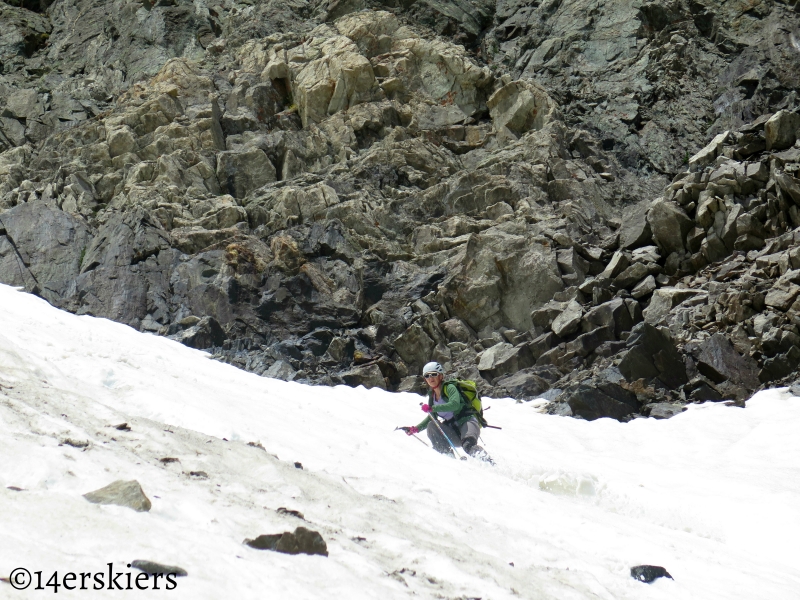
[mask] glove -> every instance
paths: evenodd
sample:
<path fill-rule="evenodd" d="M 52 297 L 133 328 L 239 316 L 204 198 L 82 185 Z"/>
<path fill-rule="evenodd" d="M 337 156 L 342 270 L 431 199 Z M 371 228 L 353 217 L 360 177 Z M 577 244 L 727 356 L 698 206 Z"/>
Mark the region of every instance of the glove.
<path fill-rule="evenodd" d="M 408 436 L 413 435 L 419 433 L 419 429 L 415 426 L 411 426 L 411 427 L 404 428 Z"/>
<path fill-rule="evenodd" d="M 431 412 L 431 408 L 429 404 L 422 404 L 421 409 L 422 411 L 426 413 L 430 413 Z"/>

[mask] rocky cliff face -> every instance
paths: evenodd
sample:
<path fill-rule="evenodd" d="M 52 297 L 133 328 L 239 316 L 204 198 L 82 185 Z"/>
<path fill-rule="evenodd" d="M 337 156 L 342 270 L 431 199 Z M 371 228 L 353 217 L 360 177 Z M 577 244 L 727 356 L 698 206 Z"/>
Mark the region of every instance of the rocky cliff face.
<path fill-rule="evenodd" d="M 758 387 L 792 377 L 800 360 L 800 115 L 800 6 L 795 2 L 467 2 L 264 2 L 25 0 L 0 5 L 0 282 L 21 286 L 74 313 L 106 317 L 213 352 L 218 358 L 264 375 L 307 382 L 415 389 L 421 364 L 434 358 L 461 376 L 477 379 L 487 394 L 530 398 L 549 393 L 553 411 L 588 418 L 674 415 L 686 401 L 741 400 Z"/>

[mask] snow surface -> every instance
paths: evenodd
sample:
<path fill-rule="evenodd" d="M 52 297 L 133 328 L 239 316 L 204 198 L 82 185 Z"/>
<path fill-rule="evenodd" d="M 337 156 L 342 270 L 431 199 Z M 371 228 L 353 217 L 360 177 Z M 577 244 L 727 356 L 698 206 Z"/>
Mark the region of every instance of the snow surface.
<path fill-rule="evenodd" d="M 103 571 L 109 561 L 118 569 L 135 558 L 181 566 L 189 572 L 168 595 L 173 598 L 212 599 L 394 598 L 677 599 L 799 599 L 800 583 L 800 400 L 779 389 L 758 393 L 744 409 L 715 404 L 698 405 L 667 421 L 644 419 L 625 424 L 606 419 L 590 422 L 541 414 L 535 404 L 493 399 L 487 418 L 504 429 L 484 431 L 484 444 L 499 466 L 453 461 L 393 429 L 420 421 L 419 396 L 362 389 L 312 387 L 263 378 L 211 360 L 206 353 L 108 321 L 59 311 L 40 299 L 0 285 L 0 577 L 21 566 L 33 571 Z M 292 556 L 244 547 L 243 539 L 295 529 L 299 524 L 319 531 L 327 542 L 330 556 Z M 119 479 L 137 479 L 154 504 L 150 513 L 88 503 L 81 495 Z M 631 565 L 662 565 L 675 577 L 644 585 L 628 576 Z M 0 598 L 42 598 L 53 591 L 16 591 L 0 580 Z M 61 590 L 57 597 L 118 597 L 121 592 Z M 301 511 L 307 521 L 275 511 L 280 507 Z M 90 443 L 83 449 L 60 443 L 67 440 Z M 111 427 L 124 421 L 132 427 L 127 433 Z M 208 480 L 187 475 L 192 471 L 206 471 Z"/>

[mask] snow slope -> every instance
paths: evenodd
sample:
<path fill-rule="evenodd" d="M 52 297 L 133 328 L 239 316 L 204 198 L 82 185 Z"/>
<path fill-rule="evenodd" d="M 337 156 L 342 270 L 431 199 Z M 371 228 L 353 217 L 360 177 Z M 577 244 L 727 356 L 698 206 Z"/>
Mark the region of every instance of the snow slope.
<path fill-rule="evenodd" d="M 255 376 L 209 359 L 205 354 L 106 320 L 60 312 L 39 299 L 0 285 L 0 577 L 21 566 L 33 571 L 103 571 L 109 561 L 121 568 L 135 558 L 183 566 L 189 573 L 168 596 L 175 598 L 419 598 L 652 599 L 799 599 L 800 587 L 800 400 L 778 389 L 756 395 L 743 409 L 716 404 L 699 405 L 667 421 L 641 419 L 625 425 L 608 419 L 591 422 L 540 414 L 532 405 L 494 399 L 488 418 L 504 430 L 484 432 L 485 446 L 499 466 L 451 460 L 392 429 L 421 421 L 420 396 L 362 389 L 309 387 Z M 250 549 L 241 543 L 260 534 L 290 531 L 300 524 L 319 531 L 327 541 L 330 556 L 292 556 Z M 87 503 L 81 495 L 119 479 L 137 479 L 154 504 L 149 513 Z M 664 565 L 675 578 L 647 585 L 629 578 L 629 567 L 640 564 Z M 17 591 L 0 581 L 0 598 L 42 598 L 53 591 Z M 57 597 L 118 597 L 119 592 L 61 590 Z M 275 511 L 280 507 L 301 511 L 307 521 Z M 66 440 L 90 443 L 85 449 L 62 444 Z M 206 471 L 208 479 L 189 476 L 191 471 Z M 128 433 L 110 426 L 128 422 Z"/>

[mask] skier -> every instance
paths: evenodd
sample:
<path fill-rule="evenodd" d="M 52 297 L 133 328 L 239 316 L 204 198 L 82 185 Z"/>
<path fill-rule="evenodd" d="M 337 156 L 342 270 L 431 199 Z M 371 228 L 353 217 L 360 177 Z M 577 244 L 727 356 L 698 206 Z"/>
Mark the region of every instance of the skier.
<path fill-rule="evenodd" d="M 454 446 L 460 446 L 469 455 L 488 462 L 492 462 L 487 453 L 477 443 L 480 432 L 480 426 L 474 410 L 465 400 L 454 383 L 445 381 L 443 367 L 437 362 L 428 362 L 423 369 L 423 376 L 430 389 L 428 393 L 428 403 L 422 405 L 422 410 L 428 414 L 422 422 L 416 426 L 402 428 L 409 436 L 418 433 L 424 429 L 433 446 L 438 452 L 447 454 L 451 452 L 450 444 L 442 435 L 442 431 Z M 440 424 L 441 430 L 431 421 L 438 416 L 445 420 Z"/>

